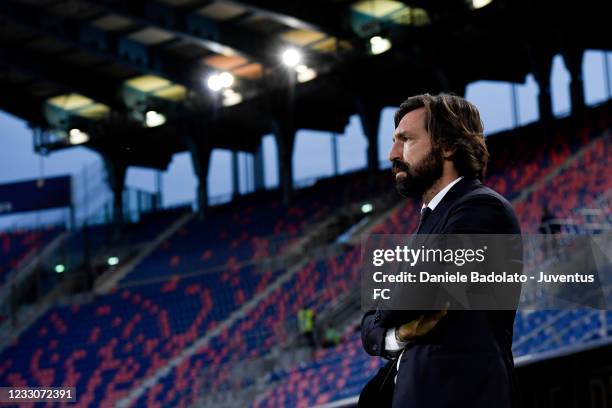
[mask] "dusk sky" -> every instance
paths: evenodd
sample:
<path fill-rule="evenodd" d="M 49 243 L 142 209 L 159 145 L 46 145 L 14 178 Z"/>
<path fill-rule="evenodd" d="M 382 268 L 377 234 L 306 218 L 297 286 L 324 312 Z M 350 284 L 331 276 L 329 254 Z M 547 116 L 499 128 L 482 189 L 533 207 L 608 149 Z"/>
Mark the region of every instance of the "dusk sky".
<path fill-rule="evenodd" d="M 84 147 L 77 147 L 53 153 L 43 159 L 33 152 L 32 135 L 25 122 L 0 110 L 0 183 L 51 176 L 70 174 L 75 176 L 74 182 L 77 196 L 83 192 L 83 172 L 86 167 L 91 189 L 102 165 L 98 154 Z M 466 98 L 479 106 L 487 135 L 513 127 L 511 100 L 511 83 L 480 81 L 468 85 Z M 329 133 L 300 130 L 297 135 L 294 156 L 294 175 L 296 181 L 332 175 L 331 137 Z M 188 153 L 182 153 L 174 156 L 169 168 L 162 176 L 164 206 L 195 201 L 196 182 Z M 344 132 L 338 139 L 339 163 L 340 173 L 365 167 L 367 145 L 358 117 L 352 116 Z M 583 62 L 586 102 L 590 105 L 602 102 L 610 97 L 604 69 L 604 53 L 597 51 L 587 51 Z M 230 152 L 222 150 L 214 150 L 209 177 L 209 193 L 211 197 L 226 195 L 232 193 Z M 570 108 L 569 95 L 569 76 L 561 57 L 557 56 L 554 60 L 552 78 L 554 113 L 559 116 L 566 114 Z M 519 125 L 537 120 L 537 85 L 532 76 L 527 76 L 525 83 L 516 87 L 519 100 Z M 394 107 L 388 107 L 382 113 L 379 134 L 380 159 L 385 160 L 391 144 Z M 278 180 L 275 146 L 272 136 L 265 136 L 264 143 L 265 177 L 267 186 L 275 186 Z M 129 168 L 126 185 L 153 192 L 155 184 L 155 172 L 142 168 Z M 0 228 L 9 228 L 17 224 L 30 223 L 38 216 L 27 214 L 0 217 Z M 241 172 L 244 172 L 245 155 L 241 155 Z M 612 53 L 607 53 L 608 63 L 612 67 Z M 245 184 L 243 176 L 240 184 Z"/>

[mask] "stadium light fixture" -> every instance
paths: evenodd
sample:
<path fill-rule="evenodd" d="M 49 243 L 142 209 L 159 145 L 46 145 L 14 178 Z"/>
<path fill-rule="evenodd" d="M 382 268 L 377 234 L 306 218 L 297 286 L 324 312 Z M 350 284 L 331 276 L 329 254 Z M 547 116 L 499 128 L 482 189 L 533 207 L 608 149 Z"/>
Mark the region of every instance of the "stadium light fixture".
<path fill-rule="evenodd" d="M 361 208 L 362 213 L 367 214 L 372 212 L 374 208 L 372 204 L 370 203 L 366 203 L 362 205 Z"/>
<path fill-rule="evenodd" d="M 294 48 L 287 48 L 289 49 L 285 49 L 281 55 L 281 59 L 284 64 L 288 67 L 296 67 L 302 60 L 302 56 L 300 52 L 296 49 Z"/>
<path fill-rule="evenodd" d="M 219 74 L 219 77 L 223 88 L 230 88 L 234 83 L 234 77 L 231 73 L 227 72 L 223 72 Z"/>
<path fill-rule="evenodd" d="M 297 78 L 298 82 L 305 82 L 309 81 L 313 79 L 317 76 L 316 72 L 314 69 L 310 68 L 303 64 L 299 64 L 301 65 L 297 65 L 295 69 L 297 73 Z"/>
<path fill-rule="evenodd" d="M 112 256 L 107 259 L 107 264 L 110 266 L 114 266 L 118 264 L 119 262 L 119 258 L 115 256 Z"/>
<path fill-rule="evenodd" d="M 383 53 L 387 51 L 391 48 L 391 42 L 389 39 L 379 36 L 375 36 L 370 39 L 370 47 L 372 55 L 377 55 Z"/>
<path fill-rule="evenodd" d="M 150 128 L 159 126 L 163 125 L 166 121 L 166 117 L 162 114 L 152 110 L 146 112 L 145 117 L 145 125 Z"/>
<path fill-rule="evenodd" d="M 215 92 L 222 91 L 220 90 L 230 88 L 234 84 L 235 80 L 234 76 L 228 72 L 223 72 L 210 75 L 207 80 L 207 85 L 209 89 Z"/>
<path fill-rule="evenodd" d="M 59 264 L 55 265 L 54 269 L 56 273 L 63 273 L 65 270 L 65 266 L 62 264 Z"/>
<path fill-rule="evenodd" d="M 74 128 L 69 131 L 68 136 L 69 143 L 75 145 L 86 143 L 89 139 L 89 135 L 85 132 L 81 131 L 80 129 Z"/>
<path fill-rule="evenodd" d="M 221 90 L 223 86 L 222 85 L 222 81 L 219 75 L 218 74 L 214 74 L 210 76 L 209 76 L 207 81 L 207 85 L 212 92 L 217 92 Z"/>
<path fill-rule="evenodd" d="M 243 100 L 242 94 L 241 94 L 237 92 L 232 89 L 225 89 L 223 92 L 223 106 L 230 106 L 238 104 Z"/>
<path fill-rule="evenodd" d="M 492 0 L 472 0 L 472 6 L 474 9 L 478 9 L 486 6 L 492 2 Z"/>

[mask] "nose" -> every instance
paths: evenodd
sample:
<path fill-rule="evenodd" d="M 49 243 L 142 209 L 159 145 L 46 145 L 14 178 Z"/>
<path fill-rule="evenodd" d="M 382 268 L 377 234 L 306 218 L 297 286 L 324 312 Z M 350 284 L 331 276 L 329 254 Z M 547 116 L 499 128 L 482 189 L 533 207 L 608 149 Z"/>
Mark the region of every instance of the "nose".
<path fill-rule="evenodd" d="M 402 160 L 402 143 L 399 141 L 395 141 L 392 145 L 391 150 L 390 150 L 388 159 L 392 162 L 396 159 L 398 159 Z"/>

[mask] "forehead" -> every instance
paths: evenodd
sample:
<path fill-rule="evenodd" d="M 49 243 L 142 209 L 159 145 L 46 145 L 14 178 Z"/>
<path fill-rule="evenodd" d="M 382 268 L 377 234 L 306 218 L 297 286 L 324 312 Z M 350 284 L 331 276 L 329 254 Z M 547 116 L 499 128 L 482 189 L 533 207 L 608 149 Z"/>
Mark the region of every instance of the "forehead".
<path fill-rule="evenodd" d="M 426 112 L 425 108 L 418 108 L 407 113 L 403 117 L 398 124 L 396 129 L 396 133 L 407 131 L 425 131 L 425 124 Z"/>

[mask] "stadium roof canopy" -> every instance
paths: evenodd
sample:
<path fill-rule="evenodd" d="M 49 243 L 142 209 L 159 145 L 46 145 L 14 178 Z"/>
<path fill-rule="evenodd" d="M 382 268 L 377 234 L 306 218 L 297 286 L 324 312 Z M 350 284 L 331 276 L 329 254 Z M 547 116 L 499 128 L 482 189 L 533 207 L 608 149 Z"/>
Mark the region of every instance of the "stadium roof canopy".
<path fill-rule="evenodd" d="M 43 153 L 83 143 L 103 154 L 119 156 L 125 164 L 165 169 L 174 153 L 189 149 L 189 138 L 206 141 L 208 146 L 255 152 L 263 135 L 285 127 L 342 132 L 351 114 L 377 113 L 385 106 L 395 106 L 412 93 L 448 90 L 462 94 L 467 83 L 477 80 L 523 82 L 527 73 L 534 72 L 538 81 L 550 74 L 550 61 L 556 53 L 581 56 L 584 49 L 610 49 L 609 18 L 605 1 L 586 0 L 578 3 L 510 0 L 441 0 L 435 1 L 355 0 L 241 0 L 235 1 L 211 0 L 3 0 L 0 5 L 0 108 L 29 122 L 35 129 L 35 148 Z M 300 53 L 285 55 L 292 67 L 283 64 L 282 53 L 290 48 Z"/>

